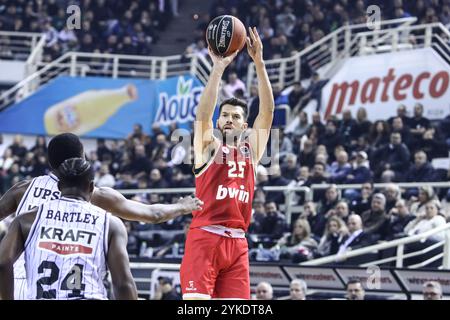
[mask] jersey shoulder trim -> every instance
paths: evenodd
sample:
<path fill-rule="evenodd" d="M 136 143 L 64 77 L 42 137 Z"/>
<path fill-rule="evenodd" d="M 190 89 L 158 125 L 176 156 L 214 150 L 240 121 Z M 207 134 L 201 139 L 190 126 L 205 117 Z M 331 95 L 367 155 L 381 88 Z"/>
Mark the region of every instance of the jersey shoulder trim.
<path fill-rule="evenodd" d="M 208 161 L 199 168 L 195 169 L 195 167 L 194 166 L 193 170 L 195 177 L 198 177 L 202 175 L 209 167 L 214 161 L 219 151 L 220 149 L 221 151 L 221 144 L 219 144 L 214 150 L 213 154 Z"/>
<path fill-rule="evenodd" d="M 59 182 L 59 178 L 53 173 L 52 172 L 47 175 L 56 182 Z"/>
<path fill-rule="evenodd" d="M 193 169 L 194 175 L 198 175 L 208 164 L 209 161 L 205 163 L 199 168 L 197 168 L 193 167 Z"/>
<path fill-rule="evenodd" d="M 30 183 L 27 189 L 21 199 L 15 213 L 15 216 L 19 215 L 18 214 L 21 210 L 23 206 L 26 201 L 30 191 L 35 183 L 37 178 L 33 178 Z"/>

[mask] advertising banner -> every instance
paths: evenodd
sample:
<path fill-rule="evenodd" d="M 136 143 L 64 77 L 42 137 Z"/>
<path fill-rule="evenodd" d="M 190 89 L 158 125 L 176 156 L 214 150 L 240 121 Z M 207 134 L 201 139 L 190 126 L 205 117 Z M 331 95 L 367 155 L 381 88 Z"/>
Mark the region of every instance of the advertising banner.
<path fill-rule="evenodd" d="M 260 282 L 265 281 L 269 283 L 274 286 L 289 286 L 290 281 L 285 275 L 281 269 L 277 266 L 252 265 L 250 267 L 250 279 L 251 285 L 256 285 Z"/>
<path fill-rule="evenodd" d="M 141 124 L 145 132 L 149 133 L 153 124 L 157 123 L 163 128 L 175 122 L 179 128 L 190 128 L 190 123 L 194 120 L 196 109 L 203 87 L 197 78 L 187 75 L 161 80 L 131 79 L 115 79 L 96 77 L 75 77 L 61 76 L 40 88 L 36 93 L 0 113 L 0 132 L 7 133 L 37 134 L 42 135 L 54 135 L 64 132 L 71 132 L 84 137 L 123 138 L 132 132 L 134 124 Z"/>
<path fill-rule="evenodd" d="M 366 269 L 356 268 L 337 268 L 336 270 L 346 284 L 350 280 L 358 280 L 362 283 L 366 290 L 381 291 L 386 291 L 401 292 L 402 290 L 400 286 L 394 277 L 389 270 L 384 269 L 380 269 L 374 266 Z"/>
<path fill-rule="evenodd" d="M 450 294 L 450 271 L 438 271 L 429 272 L 431 271 L 411 270 L 397 270 L 394 271 L 403 283 L 409 292 L 418 293 L 422 293 L 424 284 L 429 281 L 436 281 L 440 283 L 442 287 L 443 294 L 447 295 Z"/>
<path fill-rule="evenodd" d="M 309 288 L 316 288 L 335 289 L 339 289 L 343 290 L 345 289 L 344 285 L 335 272 L 332 268 L 328 268 L 288 267 L 283 267 L 292 279 L 302 279 L 307 283 Z"/>
<path fill-rule="evenodd" d="M 340 115 L 344 109 L 349 109 L 354 116 L 359 107 L 365 107 L 367 111 L 369 120 L 386 119 L 395 115 L 398 105 L 404 104 L 411 116 L 415 102 L 424 105 L 424 116 L 430 119 L 442 119 L 449 113 L 450 105 L 450 93 L 449 88 L 450 74 L 450 67 L 431 47 L 413 50 L 349 58 L 339 70 L 322 89 L 322 96 L 321 111 L 325 117 L 332 115 Z"/>

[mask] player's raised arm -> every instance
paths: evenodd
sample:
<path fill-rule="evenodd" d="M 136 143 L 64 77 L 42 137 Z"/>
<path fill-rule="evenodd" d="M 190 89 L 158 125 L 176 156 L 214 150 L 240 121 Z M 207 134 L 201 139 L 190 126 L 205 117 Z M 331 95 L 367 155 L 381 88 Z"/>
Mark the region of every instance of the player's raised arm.
<path fill-rule="evenodd" d="M 200 98 L 196 113 L 196 119 L 194 125 L 194 157 L 195 167 L 198 168 L 208 161 L 208 154 L 205 152 L 210 145 L 214 140 L 213 131 L 213 124 L 212 120 L 218 97 L 220 82 L 225 69 L 237 55 L 238 51 L 225 58 L 218 56 L 208 47 L 210 57 L 214 63 L 208 81 Z"/>
<path fill-rule="evenodd" d="M 265 150 L 270 133 L 275 105 L 271 86 L 263 58 L 263 45 L 255 26 L 253 29 L 249 27 L 249 35 L 246 40 L 247 50 L 255 65 L 258 83 L 259 105 L 259 113 L 255 120 L 252 131 L 249 137 L 251 147 L 252 145 L 255 164 L 259 162 Z"/>
<path fill-rule="evenodd" d="M 182 198 L 176 204 L 158 204 L 148 205 L 135 201 L 126 199 L 121 193 L 113 189 L 105 187 L 100 188 L 96 188 L 92 196 L 91 201 L 94 205 L 98 206 L 105 210 L 110 212 L 116 216 L 126 220 L 150 223 L 161 223 L 175 218 L 181 215 L 190 213 L 195 210 L 201 210 L 202 208 L 203 202 L 197 198 L 189 197 Z"/>

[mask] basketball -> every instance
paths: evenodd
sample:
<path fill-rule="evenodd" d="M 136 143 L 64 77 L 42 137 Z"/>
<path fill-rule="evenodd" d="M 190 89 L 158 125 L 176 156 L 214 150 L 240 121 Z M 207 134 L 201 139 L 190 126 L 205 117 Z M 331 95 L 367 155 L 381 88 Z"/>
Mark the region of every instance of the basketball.
<path fill-rule="evenodd" d="M 229 15 L 223 15 L 215 18 L 208 24 L 206 35 L 206 39 L 208 44 L 215 54 L 222 56 L 229 56 L 237 50 L 241 50 L 245 46 L 246 31 L 242 22 L 236 17 Z"/>

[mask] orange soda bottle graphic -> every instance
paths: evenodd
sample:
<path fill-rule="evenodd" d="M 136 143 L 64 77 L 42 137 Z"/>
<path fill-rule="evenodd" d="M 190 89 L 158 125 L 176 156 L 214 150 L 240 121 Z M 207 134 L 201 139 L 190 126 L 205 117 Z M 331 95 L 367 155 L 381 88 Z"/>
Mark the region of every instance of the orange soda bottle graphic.
<path fill-rule="evenodd" d="M 78 135 L 82 135 L 95 129 L 101 126 L 122 107 L 127 103 L 137 99 L 137 89 L 133 84 L 129 84 L 121 88 L 117 89 L 91 90 L 86 91 L 69 98 L 50 107 L 44 114 L 44 123 L 47 134 L 54 135 L 66 132 L 70 132 Z"/>

